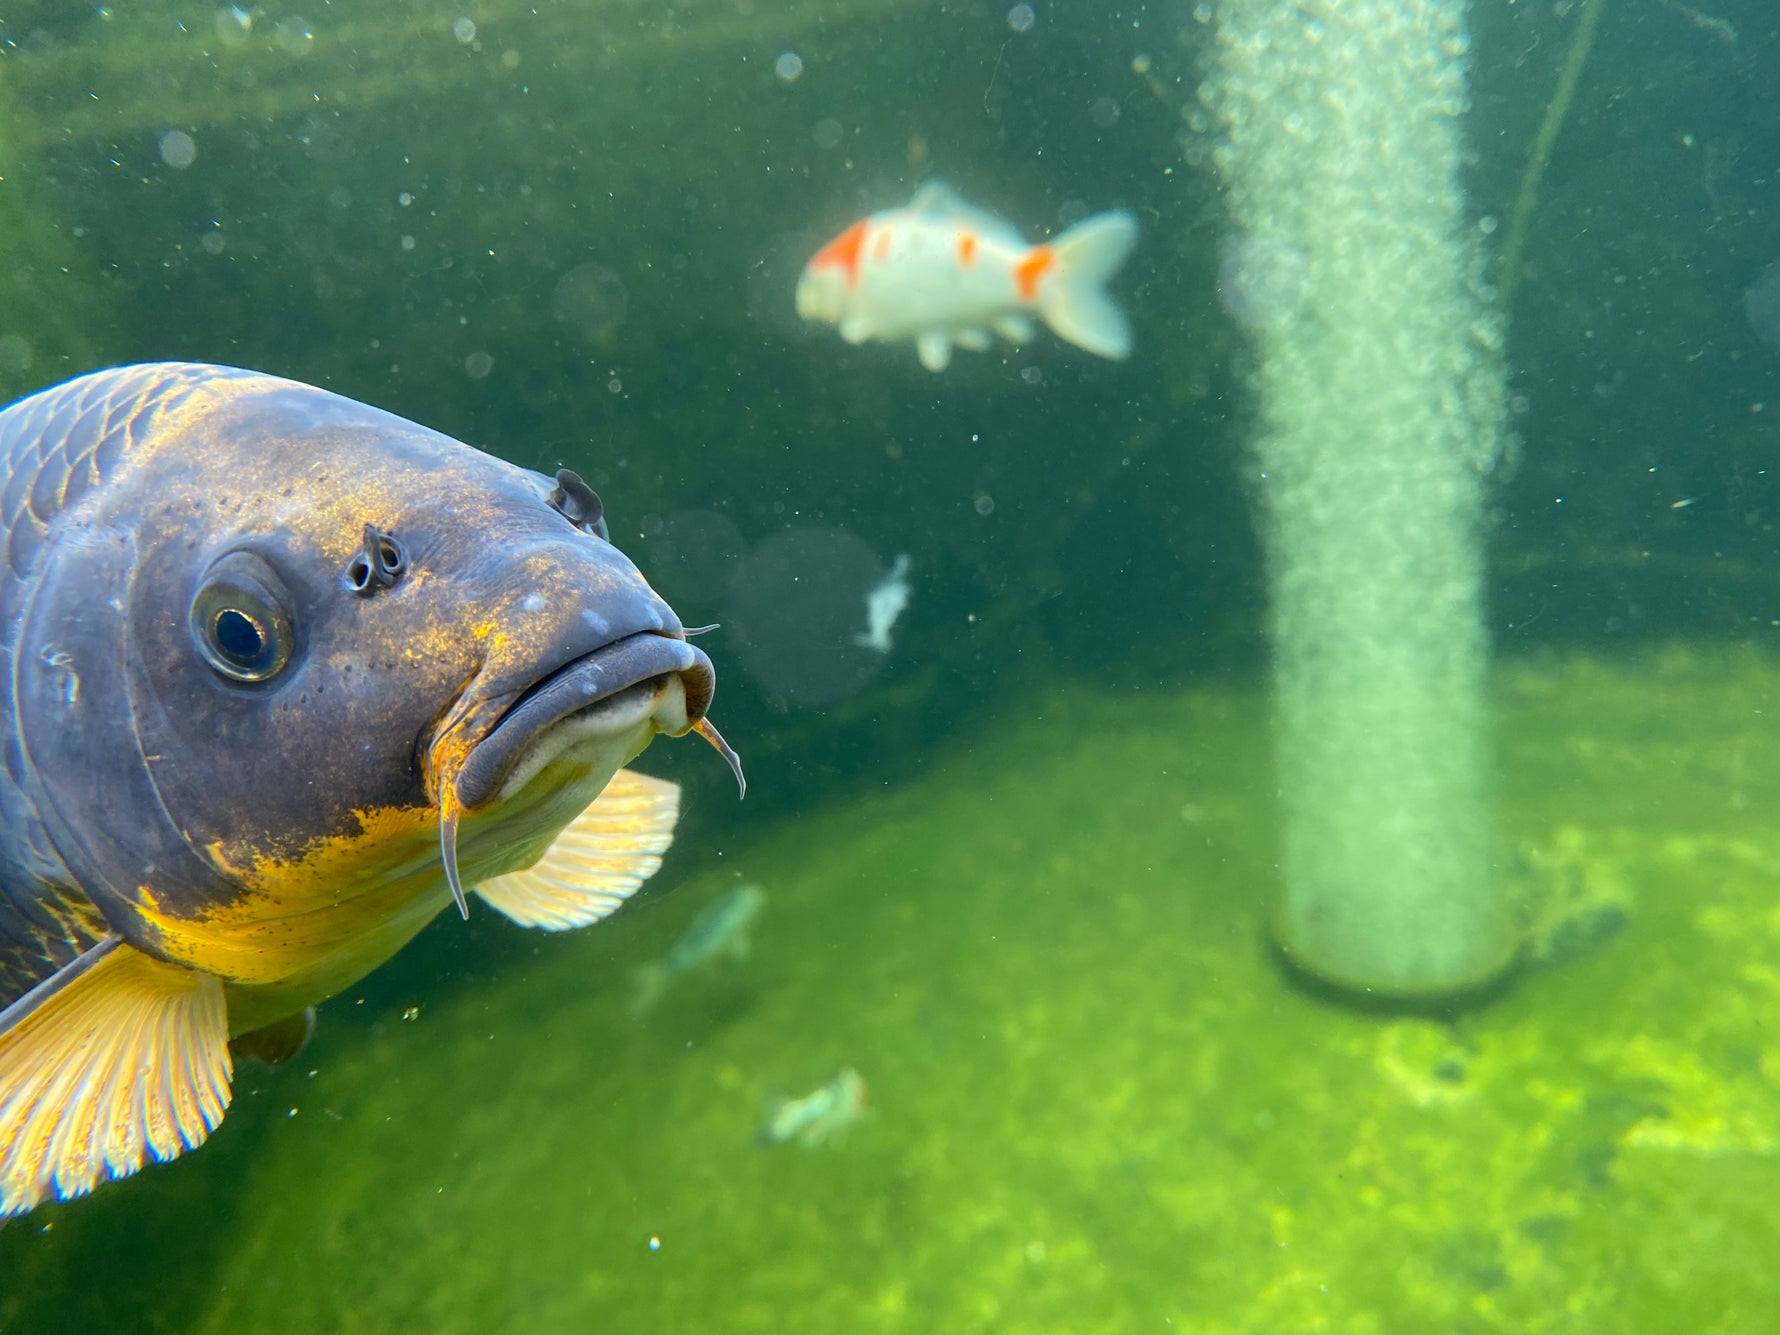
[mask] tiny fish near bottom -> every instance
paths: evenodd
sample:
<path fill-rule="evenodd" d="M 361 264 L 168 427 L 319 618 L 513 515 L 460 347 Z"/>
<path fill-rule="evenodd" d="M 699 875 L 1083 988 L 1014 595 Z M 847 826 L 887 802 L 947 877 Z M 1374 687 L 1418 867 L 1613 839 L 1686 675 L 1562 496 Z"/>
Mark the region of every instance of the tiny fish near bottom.
<path fill-rule="evenodd" d="M 803 1097 L 780 1101 L 755 1136 L 758 1143 L 764 1146 L 782 1144 L 793 1139 L 809 1149 L 837 1138 L 848 1128 L 865 1117 L 869 1112 L 866 1081 L 853 1067 L 845 1067 L 829 1082 Z"/>
<path fill-rule="evenodd" d="M 691 925 L 663 959 L 643 965 L 633 974 L 634 992 L 629 1006 L 630 1014 L 641 1015 L 653 1008 L 676 978 L 720 959 L 746 960 L 751 950 L 751 932 L 767 899 L 763 887 L 746 883 L 729 892 L 706 909 Z"/>

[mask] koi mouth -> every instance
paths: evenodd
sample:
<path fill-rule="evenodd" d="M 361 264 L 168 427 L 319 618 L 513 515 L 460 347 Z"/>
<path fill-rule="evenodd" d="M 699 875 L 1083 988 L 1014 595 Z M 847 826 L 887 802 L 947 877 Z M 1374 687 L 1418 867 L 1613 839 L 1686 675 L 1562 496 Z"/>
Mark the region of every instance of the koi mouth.
<path fill-rule="evenodd" d="M 455 778 L 456 796 L 464 808 L 475 809 L 496 796 L 542 734 L 572 717 L 592 731 L 616 731 L 630 727 L 652 712 L 669 680 L 677 674 L 683 688 L 685 723 L 670 718 L 662 730 L 676 735 L 698 725 L 710 703 L 715 688 L 715 670 L 706 654 L 683 640 L 642 631 L 572 660 L 535 683 L 515 700 L 473 748 Z"/>
<path fill-rule="evenodd" d="M 454 767 L 442 765 L 438 783 L 442 858 L 448 882 L 461 915 L 469 916 L 457 868 L 456 831 L 461 814 L 494 800 L 516 776 L 529 777 L 574 740 L 626 731 L 655 715 L 656 730 L 677 736 L 694 730 L 723 755 L 745 796 L 746 785 L 740 760 L 706 716 L 715 688 L 715 670 L 707 655 L 681 638 L 648 631 L 632 634 L 573 659 L 535 682 L 516 698 Z M 678 700 L 666 699 L 673 684 L 679 684 Z M 549 737 L 563 738 L 552 748 Z"/>

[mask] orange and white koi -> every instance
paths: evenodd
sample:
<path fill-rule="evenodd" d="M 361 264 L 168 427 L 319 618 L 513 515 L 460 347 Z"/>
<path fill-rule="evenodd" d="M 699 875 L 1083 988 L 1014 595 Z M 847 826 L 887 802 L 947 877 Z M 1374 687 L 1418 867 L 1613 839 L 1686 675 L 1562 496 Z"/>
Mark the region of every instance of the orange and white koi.
<path fill-rule="evenodd" d="M 1007 221 L 969 204 L 937 180 L 921 186 L 908 206 L 876 213 L 856 223 L 824 246 L 806 265 L 796 289 L 796 307 L 802 318 L 834 324 L 848 344 L 913 338 L 923 365 L 935 372 L 948 366 L 954 346 L 986 351 L 994 333 L 1017 345 L 1032 337 L 1035 316 L 1065 340 L 1102 357 L 1122 359 L 1129 355 L 1133 339 L 1127 319 L 1103 288 L 1136 244 L 1136 221 L 1121 209 L 1092 216 L 1048 243 L 1029 245 Z"/>

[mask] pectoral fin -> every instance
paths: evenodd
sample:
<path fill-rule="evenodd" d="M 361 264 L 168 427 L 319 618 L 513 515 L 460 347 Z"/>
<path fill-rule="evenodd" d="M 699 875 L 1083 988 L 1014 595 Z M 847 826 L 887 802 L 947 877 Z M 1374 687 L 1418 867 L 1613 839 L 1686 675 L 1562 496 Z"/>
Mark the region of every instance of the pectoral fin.
<path fill-rule="evenodd" d="M 229 1051 L 233 1059 L 251 1058 L 271 1067 L 281 1067 L 299 1053 L 313 1035 L 316 1021 L 315 1007 L 311 1006 L 272 1023 L 236 1036 L 229 1041 Z"/>
<path fill-rule="evenodd" d="M 620 769 L 596 801 L 560 833 L 541 859 L 530 868 L 490 879 L 477 886 L 477 893 L 516 923 L 555 931 L 583 927 L 609 915 L 659 868 L 662 855 L 671 842 L 679 811 L 679 785 Z"/>
<path fill-rule="evenodd" d="M 1008 341 L 1017 345 L 1031 341 L 1035 332 L 1032 321 L 1023 315 L 1015 313 L 1010 313 L 998 317 L 993 324 L 994 331 Z"/>
<path fill-rule="evenodd" d="M 937 372 L 945 370 L 951 359 L 953 344 L 951 334 L 946 331 L 928 331 L 918 335 L 916 341 L 920 362 L 928 371 Z"/>
<path fill-rule="evenodd" d="M 0 1013 L 0 1219 L 29 1210 L 43 1200 L 83 1195 L 100 1182 L 134 1173 L 149 1157 L 164 1161 L 200 1144 L 221 1120 L 230 1099 L 231 1067 L 223 987 L 217 978 L 147 956 L 110 936 Z"/>

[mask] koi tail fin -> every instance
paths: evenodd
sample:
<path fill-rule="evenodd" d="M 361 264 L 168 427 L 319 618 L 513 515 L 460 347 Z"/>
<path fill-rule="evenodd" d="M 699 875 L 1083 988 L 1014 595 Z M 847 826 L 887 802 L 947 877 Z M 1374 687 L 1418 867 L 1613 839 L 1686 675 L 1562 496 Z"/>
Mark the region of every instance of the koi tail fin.
<path fill-rule="evenodd" d="M 1128 212 L 1119 210 L 1094 215 L 1067 231 L 1049 246 L 1055 263 L 1055 273 L 1037 294 L 1037 311 L 1059 337 L 1099 356 L 1121 361 L 1130 354 L 1133 337 L 1126 317 L 1105 290 L 1105 285 L 1133 250 L 1137 235 L 1136 219 Z"/>

